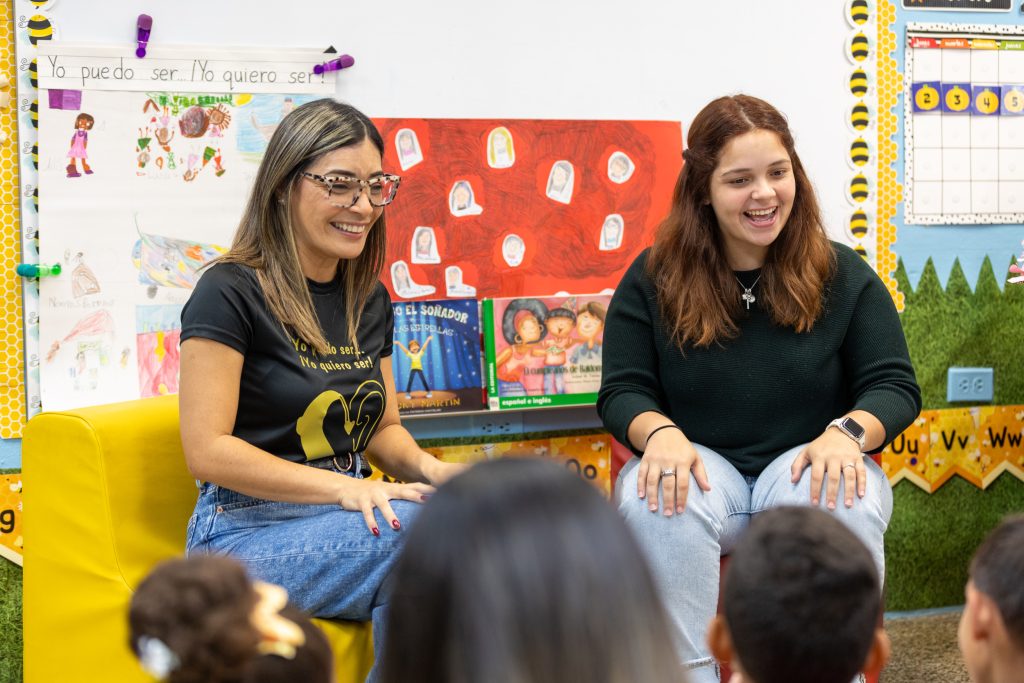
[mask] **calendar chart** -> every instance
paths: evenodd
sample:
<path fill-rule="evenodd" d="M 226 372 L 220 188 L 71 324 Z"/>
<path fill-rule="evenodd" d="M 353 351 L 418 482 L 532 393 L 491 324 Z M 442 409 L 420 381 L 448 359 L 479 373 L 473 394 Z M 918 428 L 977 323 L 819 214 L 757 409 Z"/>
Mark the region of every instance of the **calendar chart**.
<path fill-rule="evenodd" d="M 1024 27 L 912 23 L 907 26 L 905 101 L 906 163 L 905 167 L 906 223 L 929 225 L 956 224 L 1004 224 L 1024 222 Z"/>

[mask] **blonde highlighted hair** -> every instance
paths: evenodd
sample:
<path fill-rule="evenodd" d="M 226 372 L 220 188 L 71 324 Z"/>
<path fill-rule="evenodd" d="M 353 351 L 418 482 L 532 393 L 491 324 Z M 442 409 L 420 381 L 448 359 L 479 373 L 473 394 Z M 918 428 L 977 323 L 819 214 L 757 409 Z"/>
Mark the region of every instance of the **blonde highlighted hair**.
<path fill-rule="evenodd" d="M 369 138 L 383 158 L 384 143 L 372 120 L 353 107 L 330 99 L 320 99 L 297 107 L 280 122 L 269 143 L 257 173 L 252 190 L 230 250 L 217 260 L 242 264 L 253 268 L 272 314 L 290 331 L 324 355 L 329 353 L 329 345 L 316 314 L 298 256 L 291 205 L 302 173 L 322 156 L 339 148 L 356 145 Z M 339 261 L 339 271 L 345 290 L 345 310 L 349 343 L 358 347 L 356 333 L 365 305 L 378 283 L 378 277 L 385 260 L 386 238 L 385 218 L 383 211 L 369 231 L 363 251 L 355 259 Z"/>

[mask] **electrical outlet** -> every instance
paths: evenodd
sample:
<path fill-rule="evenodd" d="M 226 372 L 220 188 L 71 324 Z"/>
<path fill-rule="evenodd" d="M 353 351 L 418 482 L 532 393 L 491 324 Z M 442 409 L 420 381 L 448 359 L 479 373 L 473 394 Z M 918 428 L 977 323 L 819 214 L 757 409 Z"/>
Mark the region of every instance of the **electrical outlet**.
<path fill-rule="evenodd" d="M 994 391 L 993 372 L 993 368 L 972 368 L 952 367 L 948 369 L 947 382 L 947 402 L 989 402 L 993 400 Z"/>

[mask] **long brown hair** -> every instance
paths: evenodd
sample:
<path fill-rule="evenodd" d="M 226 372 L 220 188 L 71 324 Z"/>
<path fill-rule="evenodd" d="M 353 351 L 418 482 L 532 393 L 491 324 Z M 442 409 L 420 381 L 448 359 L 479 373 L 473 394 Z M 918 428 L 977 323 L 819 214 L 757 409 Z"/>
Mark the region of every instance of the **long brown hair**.
<path fill-rule="evenodd" d="M 287 328 L 323 355 L 329 354 L 329 346 L 317 317 L 299 261 L 291 210 L 293 194 L 303 172 L 323 155 L 339 148 L 359 144 L 368 138 L 384 157 L 384 144 L 379 132 L 368 117 L 353 107 L 330 99 L 321 99 L 301 105 L 284 117 L 271 138 L 256 176 L 252 191 L 230 250 L 219 261 L 240 263 L 253 268 L 272 314 Z M 358 347 L 356 332 L 363 309 L 378 282 L 378 276 L 385 261 L 386 225 L 383 212 L 370 229 L 363 251 L 354 259 L 340 261 L 339 270 L 345 289 L 345 310 L 350 343 Z"/>
<path fill-rule="evenodd" d="M 759 129 L 775 133 L 791 159 L 796 188 L 792 210 L 784 228 L 768 250 L 761 274 L 758 298 L 776 324 L 793 328 L 798 332 L 810 331 L 822 310 L 824 288 L 835 267 L 835 252 L 826 234 L 814 191 L 799 159 L 785 117 L 766 101 L 745 95 L 721 97 L 708 104 L 693 120 L 688 135 L 685 161 L 674 189 L 671 212 L 660 226 L 646 266 L 656 285 L 660 309 L 673 339 L 681 348 L 688 344 L 703 348 L 738 335 L 738 320 L 742 310 L 734 274 L 726 259 L 723 241 L 710 200 L 710 180 L 726 144 L 739 135 Z"/>

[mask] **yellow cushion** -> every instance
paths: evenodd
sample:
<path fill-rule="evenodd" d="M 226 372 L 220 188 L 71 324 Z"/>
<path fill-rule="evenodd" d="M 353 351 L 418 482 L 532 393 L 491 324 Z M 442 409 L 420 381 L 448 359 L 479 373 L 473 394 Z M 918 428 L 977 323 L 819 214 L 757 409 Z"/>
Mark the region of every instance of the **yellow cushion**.
<path fill-rule="evenodd" d="M 182 554 L 186 527 L 198 491 L 186 467 L 180 443 L 177 396 L 170 396 L 55 413 L 43 413 L 30 420 L 25 430 L 22 449 L 24 520 L 24 683 L 50 683 L 67 679 L 85 683 L 149 681 L 133 657 L 127 643 L 127 608 L 132 591 L 158 561 Z M 338 682 L 363 681 L 374 659 L 369 623 L 317 621 L 332 643 Z"/>

